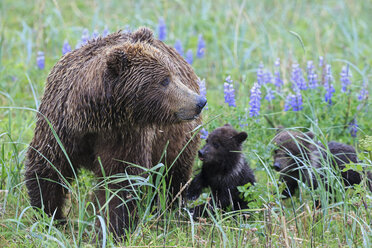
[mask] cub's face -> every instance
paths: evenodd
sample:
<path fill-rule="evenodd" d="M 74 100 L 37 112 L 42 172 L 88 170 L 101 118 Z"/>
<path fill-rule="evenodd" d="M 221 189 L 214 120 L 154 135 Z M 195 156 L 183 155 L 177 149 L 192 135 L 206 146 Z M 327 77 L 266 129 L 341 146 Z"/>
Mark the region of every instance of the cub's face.
<path fill-rule="evenodd" d="M 298 162 L 297 158 L 301 158 L 306 157 L 305 153 L 307 154 L 310 143 L 305 140 L 312 139 L 314 135 L 310 132 L 304 134 L 299 132 L 289 131 L 282 131 L 276 135 L 273 141 L 276 146 L 276 148 L 273 153 L 274 162 L 273 166 L 276 171 L 285 171 L 296 166 Z"/>
<path fill-rule="evenodd" d="M 221 163 L 227 160 L 233 156 L 235 151 L 241 151 L 241 145 L 247 137 L 247 133 L 243 132 L 239 132 L 233 129 L 231 125 L 227 124 L 224 126 L 216 129 L 209 135 L 203 148 L 199 150 L 198 155 L 200 159 L 204 163 Z"/>
<path fill-rule="evenodd" d="M 182 81 L 183 77 L 176 72 L 173 61 L 175 58 L 166 53 L 159 50 L 152 44 L 152 36 L 145 40 L 127 41 L 110 49 L 107 53 L 106 57 L 108 69 L 112 79 L 111 82 L 113 90 L 113 98 L 117 108 L 124 112 L 136 123 L 148 123 L 169 124 L 196 119 L 206 104 L 206 99 L 187 87 L 191 83 Z M 134 33 L 134 37 L 139 36 Z"/>

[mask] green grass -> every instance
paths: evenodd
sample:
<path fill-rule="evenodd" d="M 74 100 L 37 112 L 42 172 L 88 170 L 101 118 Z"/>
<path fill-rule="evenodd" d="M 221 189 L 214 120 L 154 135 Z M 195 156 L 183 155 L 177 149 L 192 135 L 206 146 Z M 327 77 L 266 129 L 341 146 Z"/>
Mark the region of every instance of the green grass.
<path fill-rule="evenodd" d="M 334 247 L 371 247 L 372 240 L 371 219 L 372 197 L 364 185 L 345 191 L 337 181 L 337 173 L 330 168 L 325 172 L 338 188 L 328 203 L 328 193 L 321 187 L 314 191 L 303 185 L 293 199 L 284 200 L 280 198 L 278 176 L 272 169 L 271 144 L 275 131 L 266 119 L 275 124 L 304 131 L 312 130 L 320 142 L 335 140 L 359 147 L 359 143 L 366 136 L 372 136 L 371 122 L 372 117 L 370 100 L 357 101 L 357 95 L 365 81 L 371 93 L 372 40 L 371 1 L 268 1 L 225 1 L 219 0 L 181 1 L 50 1 L 18 1 L 2 0 L 0 4 L 0 215 L 0 247 L 73 247 L 77 246 L 86 247 L 104 244 L 108 247 L 116 244 L 108 233 L 102 241 L 97 241 L 95 225 L 98 210 L 92 192 L 99 186 L 91 173 L 83 170 L 78 181 L 69 186 L 70 192 L 65 211 L 71 220 L 63 228 L 50 224 L 55 221 L 30 207 L 23 179 L 25 153 L 32 136 L 35 123 L 35 112 L 41 98 L 48 73 L 61 56 L 62 43 L 67 39 L 74 48 L 84 28 L 101 31 L 107 26 L 111 31 L 147 26 L 155 30 L 159 16 L 165 17 L 168 28 L 167 44 L 173 45 L 177 39 L 181 39 L 185 51 L 192 48 L 195 53 L 199 33 L 206 39 L 206 56 L 202 59 L 195 59 L 193 66 L 199 77 L 207 80 L 208 110 L 203 111 L 205 127 L 209 131 L 228 122 L 238 129 L 246 131 L 249 135 L 244 147 L 244 153 L 255 171 L 258 184 L 248 192 L 256 200 L 245 213 L 218 213 L 198 222 L 192 221 L 186 208 L 177 200 L 170 209 L 166 205 L 166 186 L 160 176 L 157 180 L 140 178 L 135 182 L 139 184 L 137 195 L 140 224 L 129 233 L 122 246 L 144 246 L 249 247 L 253 246 Z M 288 89 L 292 62 L 297 62 L 305 69 L 307 59 L 316 61 L 321 54 L 332 66 L 336 92 L 331 107 L 323 101 L 324 89 L 303 93 L 304 108 L 301 112 L 282 111 L 287 90 L 270 105 L 262 98 L 261 115 L 257 120 L 248 117 L 250 88 L 256 80 L 256 70 L 261 62 L 273 72 L 275 58 L 281 58 L 281 71 Z M 228 74 L 233 78 L 237 99 L 237 108 L 230 108 L 223 102 L 223 83 Z M 353 74 L 350 95 L 340 93 L 339 74 L 343 65 L 349 64 Z M 371 171 L 372 156 L 360 149 L 361 166 Z M 46 68 L 39 71 L 36 66 L 36 54 L 39 49 L 45 52 Z M 347 125 L 356 116 L 359 128 L 357 138 L 350 137 Z M 314 208 L 314 200 L 319 197 L 322 203 L 321 209 Z M 129 180 L 125 176 L 106 180 Z M 195 170 L 202 164 L 195 160 Z M 155 200 L 155 207 L 149 207 Z M 154 198 L 156 192 L 160 197 Z"/>

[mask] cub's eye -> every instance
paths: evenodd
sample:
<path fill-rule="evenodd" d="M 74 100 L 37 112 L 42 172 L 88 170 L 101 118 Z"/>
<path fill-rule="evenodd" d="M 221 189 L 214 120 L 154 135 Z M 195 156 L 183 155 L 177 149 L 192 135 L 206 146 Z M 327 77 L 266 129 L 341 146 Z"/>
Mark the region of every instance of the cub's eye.
<path fill-rule="evenodd" d="M 218 149 L 219 148 L 219 144 L 215 142 L 212 143 L 212 144 L 215 149 Z"/>
<path fill-rule="evenodd" d="M 165 79 L 161 81 L 161 85 L 166 86 L 170 83 L 170 79 L 168 78 Z"/>

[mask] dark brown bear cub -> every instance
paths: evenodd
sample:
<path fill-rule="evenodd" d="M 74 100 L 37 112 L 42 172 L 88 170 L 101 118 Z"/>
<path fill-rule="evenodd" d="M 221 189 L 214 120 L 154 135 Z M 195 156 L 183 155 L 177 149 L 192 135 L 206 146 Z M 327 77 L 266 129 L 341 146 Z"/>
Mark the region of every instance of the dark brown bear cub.
<path fill-rule="evenodd" d="M 255 184 L 255 179 L 254 174 L 245 159 L 242 153 L 242 143 L 247 139 L 247 133 L 243 132 L 237 132 L 231 125 L 227 124 L 225 126 L 215 129 L 207 138 L 205 146 L 198 152 L 199 157 L 203 162 L 201 172 L 192 181 L 188 190 L 187 198 L 191 200 L 197 199 L 200 195 L 204 187 L 210 187 L 213 199 L 217 207 L 224 209 L 230 206 L 235 210 L 247 208 L 247 203 L 239 197 L 239 192 L 236 186 L 242 186 L 248 183 Z M 194 211 L 194 217 L 198 217 L 198 211 Z M 213 202 L 210 202 L 210 206 L 213 206 Z"/>
<path fill-rule="evenodd" d="M 327 189 L 331 191 L 331 187 L 324 178 L 324 169 L 322 173 L 324 163 L 328 163 L 336 170 L 340 171 L 345 186 L 350 186 L 355 184 L 359 184 L 362 180 L 362 176 L 359 172 L 352 170 L 342 172 L 345 167 L 345 164 L 358 162 L 355 149 L 351 146 L 333 141 L 328 143 L 327 148 L 320 143 L 313 141 L 314 135 L 312 132 L 303 133 L 285 130 L 279 132 L 275 137 L 273 141 L 277 148 L 274 152 L 274 169 L 280 173 L 280 180 L 285 183 L 286 188 L 282 194 L 287 197 L 292 196 L 298 187 L 298 183 L 302 180 L 306 185 L 315 189 L 320 185 L 317 179 L 321 178 Z M 320 173 L 318 178 L 314 173 L 315 169 Z M 368 173 L 369 180 L 371 180 L 371 174 Z M 371 188 L 370 182 L 369 187 Z"/>

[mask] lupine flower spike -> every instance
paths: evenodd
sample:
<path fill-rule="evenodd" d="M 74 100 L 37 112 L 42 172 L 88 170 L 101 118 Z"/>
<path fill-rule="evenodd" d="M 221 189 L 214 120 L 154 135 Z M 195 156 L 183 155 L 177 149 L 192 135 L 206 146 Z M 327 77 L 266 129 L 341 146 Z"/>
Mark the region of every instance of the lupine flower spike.
<path fill-rule="evenodd" d="M 199 82 L 200 95 L 206 98 L 206 86 L 205 79 L 204 79 L 200 81 Z M 208 109 L 208 102 L 205 107 L 204 108 L 204 109 Z"/>
<path fill-rule="evenodd" d="M 205 51 L 205 42 L 202 35 L 200 33 L 198 40 L 197 52 L 196 53 L 197 57 L 200 58 L 204 57 Z"/>
<path fill-rule="evenodd" d="M 200 138 L 203 139 L 207 139 L 208 135 L 208 131 L 204 128 L 202 128 L 202 130 L 200 132 Z"/>
<path fill-rule="evenodd" d="M 347 87 L 351 84 L 351 80 L 350 79 L 351 75 L 349 71 L 349 65 L 345 66 L 343 66 L 340 75 L 340 79 L 342 86 L 341 91 L 343 92 L 347 92 Z"/>
<path fill-rule="evenodd" d="M 158 25 L 158 36 L 159 40 L 164 41 L 166 38 L 167 34 L 167 30 L 165 22 L 163 18 L 159 18 Z"/>
<path fill-rule="evenodd" d="M 358 126 L 356 119 L 354 118 L 349 124 L 349 130 L 352 137 L 356 137 L 357 136 Z"/>
<path fill-rule="evenodd" d="M 263 70 L 264 66 L 262 62 L 261 62 L 257 71 L 257 82 L 259 85 L 263 85 L 264 83 L 264 72 Z"/>
<path fill-rule="evenodd" d="M 260 89 L 261 87 L 258 83 L 254 83 L 254 84 L 250 92 L 251 93 L 250 98 L 250 103 L 249 101 L 250 106 L 249 115 L 251 117 L 255 117 L 259 116 L 260 107 L 261 93 Z"/>
<path fill-rule="evenodd" d="M 292 86 L 293 90 L 297 91 L 298 90 L 305 90 L 307 89 L 307 85 L 305 80 L 303 76 L 301 68 L 300 68 L 298 63 L 292 65 L 292 75 L 291 73 Z"/>
<path fill-rule="evenodd" d="M 274 99 L 275 99 L 274 91 L 269 87 L 266 88 L 267 93 L 266 94 L 265 99 L 270 102 Z"/>
<path fill-rule="evenodd" d="M 40 70 L 43 70 L 45 67 L 45 59 L 44 52 L 40 51 L 38 51 L 37 56 L 37 60 L 36 58 L 37 65 Z"/>
<path fill-rule="evenodd" d="M 225 80 L 226 82 L 224 84 L 224 90 L 225 102 L 231 107 L 236 107 L 235 98 L 235 91 L 233 87 L 233 81 L 232 81 L 230 76 L 228 76 Z"/>
<path fill-rule="evenodd" d="M 299 111 L 303 109 L 303 103 L 302 96 L 300 91 L 299 91 L 295 93 L 297 94 L 289 94 L 286 99 L 284 107 L 284 111 L 287 111 L 291 109 L 292 107 L 293 111 Z"/>
<path fill-rule="evenodd" d="M 178 53 L 182 56 L 184 55 L 182 44 L 180 40 L 177 40 L 175 43 L 174 47 Z"/>
<path fill-rule="evenodd" d="M 191 49 L 188 49 L 186 53 L 186 57 L 185 58 L 187 62 L 191 65 L 193 62 L 193 53 Z"/>
<path fill-rule="evenodd" d="M 283 82 L 281 78 L 280 71 L 280 60 L 278 57 L 275 62 L 275 74 L 274 83 L 277 88 L 281 88 L 283 86 Z"/>
<path fill-rule="evenodd" d="M 318 84 L 317 75 L 314 69 L 314 66 L 313 61 L 308 61 L 307 64 L 307 71 L 308 85 L 310 89 L 313 89 L 318 87 Z"/>
<path fill-rule="evenodd" d="M 109 35 L 109 29 L 106 27 L 105 27 L 102 33 L 102 37 L 105 37 Z"/>
<path fill-rule="evenodd" d="M 64 55 L 69 52 L 71 51 L 71 47 L 68 42 L 69 41 L 64 41 L 63 47 L 62 50 L 62 54 Z"/>
<path fill-rule="evenodd" d="M 324 86 L 326 90 L 325 96 L 325 100 L 328 104 L 332 104 L 332 98 L 333 94 L 335 91 L 335 89 L 332 83 L 333 79 L 331 68 L 332 67 L 328 64 L 327 63 L 326 68 L 325 82 Z"/>

